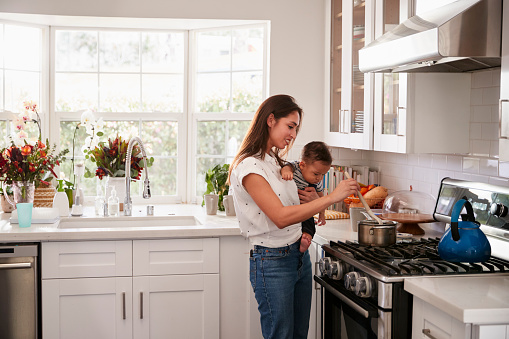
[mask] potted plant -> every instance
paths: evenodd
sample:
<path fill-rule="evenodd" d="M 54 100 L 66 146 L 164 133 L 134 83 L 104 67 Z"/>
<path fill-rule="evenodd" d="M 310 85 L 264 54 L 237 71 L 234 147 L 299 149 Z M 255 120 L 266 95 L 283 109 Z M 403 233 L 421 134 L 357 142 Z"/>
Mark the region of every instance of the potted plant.
<path fill-rule="evenodd" d="M 228 194 L 229 187 L 226 183 L 228 178 L 229 164 L 225 164 L 221 165 L 217 165 L 213 167 L 208 169 L 205 173 L 205 180 L 207 184 L 207 189 L 204 195 L 211 194 L 218 194 L 218 208 L 221 212 L 225 210 L 223 202 L 224 195 Z M 205 198 L 202 203 L 202 207 L 205 203 Z"/>

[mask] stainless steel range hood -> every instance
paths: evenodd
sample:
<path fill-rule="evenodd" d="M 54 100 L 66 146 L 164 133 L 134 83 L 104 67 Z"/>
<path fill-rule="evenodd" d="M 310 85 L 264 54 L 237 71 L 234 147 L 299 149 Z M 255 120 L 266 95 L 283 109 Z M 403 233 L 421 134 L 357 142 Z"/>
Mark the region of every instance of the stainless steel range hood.
<path fill-rule="evenodd" d="M 501 48 L 502 0 L 459 0 L 434 10 L 429 11 L 409 19 L 366 46 L 359 51 L 359 70 L 364 72 L 464 72 L 500 66 Z"/>

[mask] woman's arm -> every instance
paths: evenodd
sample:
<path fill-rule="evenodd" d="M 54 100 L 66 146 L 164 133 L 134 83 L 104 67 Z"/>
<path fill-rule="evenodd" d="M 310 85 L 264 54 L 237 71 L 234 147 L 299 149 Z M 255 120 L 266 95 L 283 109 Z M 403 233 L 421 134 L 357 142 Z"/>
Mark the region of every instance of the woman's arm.
<path fill-rule="evenodd" d="M 283 206 L 283 205 L 267 181 L 262 176 L 252 173 L 244 177 L 242 184 L 258 206 L 278 228 L 283 228 L 290 225 L 301 222 L 309 218 L 334 203 L 341 201 L 348 196 L 357 192 L 358 186 L 357 182 L 352 179 L 341 181 L 335 190 L 326 196 L 316 199 L 305 204 L 289 206 Z"/>

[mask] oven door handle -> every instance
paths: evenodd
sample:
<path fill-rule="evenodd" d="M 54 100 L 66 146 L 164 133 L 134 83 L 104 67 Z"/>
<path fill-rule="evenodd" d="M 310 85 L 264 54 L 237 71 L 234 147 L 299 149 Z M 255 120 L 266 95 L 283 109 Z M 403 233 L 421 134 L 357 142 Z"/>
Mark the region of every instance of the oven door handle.
<path fill-rule="evenodd" d="M 329 292 L 339 299 L 358 313 L 366 319 L 375 317 L 379 316 L 377 310 L 371 311 L 365 308 L 360 305 L 340 292 L 321 277 L 316 275 L 315 274 L 314 279 L 317 282 Z"/>

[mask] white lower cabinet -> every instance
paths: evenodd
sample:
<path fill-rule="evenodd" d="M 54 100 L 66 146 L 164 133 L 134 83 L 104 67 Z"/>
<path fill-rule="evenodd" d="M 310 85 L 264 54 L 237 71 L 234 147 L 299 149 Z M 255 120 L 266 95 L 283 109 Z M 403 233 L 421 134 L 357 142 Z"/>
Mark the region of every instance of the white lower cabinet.
<path fill-rule="evenodd" d="M 414 296 L 413 301 L 412 335 L 412 339 L 504 339 L 509 339 L 509 327 L 507 324 L 493 325 L 482 325 L 466 324 L 421 299 Z"/>
<path fill-rule="evenodd" d="M 86 339 L 139 338 L 219 338 L 219 238 L 198 239 L 66 242 L 42 243 L 42 311 L 43 337 L 54 339 Z"/>

